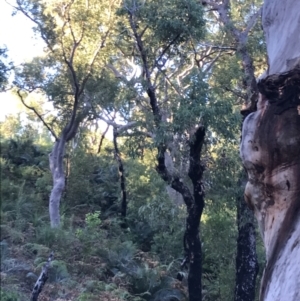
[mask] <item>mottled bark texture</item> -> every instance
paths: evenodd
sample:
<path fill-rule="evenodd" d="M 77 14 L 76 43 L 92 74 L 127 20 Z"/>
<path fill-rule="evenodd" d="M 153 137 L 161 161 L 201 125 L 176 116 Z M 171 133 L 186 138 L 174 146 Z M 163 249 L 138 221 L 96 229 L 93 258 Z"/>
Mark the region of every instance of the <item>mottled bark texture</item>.
<path fill-rule="evenodd" d="M 45 284 L 48 279 L 48 272 L 49 268 L 54 256 L 54 254 L 52 251 L 48 259 L 48 260 L 43 267 L 40 275 L 33 288 L 31 297 L 30 301 L 37 301 L 40 294 Z"/>
<path fill-rule="evenodd" d="M 300 156 L 300 116 L 297 109 L 300 102 L 300 71 L 299 67 L 300 49 L 300 32 L 299 28 L 300 14 L 300 2 L 295 0 L 266 0 L 263 9 L 263 27 L 266 38 L 269 68 L 258 84 L 260 95 L 256 112 L 249 115 L 244 121 L 241 148 L 241 156 L 248 173 L 248 181 L 245 191 L 245 198 L 250 207 L 254 210 L 265 246 L 267 262 L 261 285 L 260 301 L 300 301 L 300 295 Z"/>
<path fill-rule="evenodd" d="M 65 175 L 63 161 L 64 154 L 65 150 L 65 146 L 66 142 L 64 138 L 62 139 L 58 139 L 55 143 L 51 153 L 49 155 L 49 163 L 53 181 L 53 187 L 51 191 L 49 203 L 49 212 L 51 227 L 58 227 L 60 224 L 60 202 L 62 194 L 65 188 Z"/>

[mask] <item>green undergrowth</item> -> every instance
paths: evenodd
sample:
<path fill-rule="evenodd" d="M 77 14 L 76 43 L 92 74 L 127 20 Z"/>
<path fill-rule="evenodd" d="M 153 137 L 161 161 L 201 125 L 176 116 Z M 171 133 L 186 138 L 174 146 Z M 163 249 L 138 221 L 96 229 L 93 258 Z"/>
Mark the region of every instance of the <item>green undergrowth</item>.
<path fill-rule="evenodd" d="M 133 240 L 130 228 L 122 229 L 117 218 L 102 221 L 99 217 L 99 211 L 95 211 L 85 214 L 83 220 L 75 219 L 75 215 L 65 216 L 61 228 L 53 229 L 45 222 L 34 227 L 30 222 L 25 219 L 21 222 L 13 218 L 6 217 L 1 225 L 1 300 L 9 301 L 29 300 L 32 288 L 51 252 L 54 251 L 54 259 L 51 263 L 48 280 L 41 295 L 41 300 L 100 300 L 126 300 L 131 301 L 154 300 L 165 291 L 164 300 L 186 300 L 186 289 L 180 282 L 175 279 L 178 264 L 168 265 L 162 264 L 155 253 L 141 251 Z"/>
<path fill-rule="evenodd" d="M 51 150 L 51 146 L 37 145 L 32 141 L 20 136 L 19 138 L 2 140 L 0 161 L 1 179 L 1 208 L 0 212 L 1 248 L 1 300 L 29 301 L 34 284 L 50 254 L 54 251 L 54 256 L 49 273 L 49 278 L 38 300 L 49 301 L 73 300 L 184 301 L 187 295 L 187 270 L 181 267 L 184 258 L 183 245 L 183 236 L 185 227 L 186 209 L 178 199 L 177 206 L 167 193 L 165 184 L 160 178 L 155 170 L 155 154 L 151 151 L 146 152 L 143 160 L 125 157 L 124 161 L 128 204 L 126 221 L 121 218 L 119 212 L 121 196 L 118 168 L 109 144 L 100 155 L 88 152 L 80 145 L 74 150 L 68 150 L 68 158 L 71 162 L 65 190 L 62 197 L 60 206 L 61 228 L 51 229 L 49 219 L 48 204 L 52 181 L 48 165 L 48 155 Z M 200 228 L 203 254 L 203 301 L 225 301 L 233 299 L 234 289 L 236 237 L 236 215 L 234 198 L 225 194 L 222 183 L 218 185 L 219 193 L 217 197 L 208 191 Z M 209 174 L 210 180 L 218 183 L 213 174 Z M 231 184 L 226 182 L 227 194 Z"/>

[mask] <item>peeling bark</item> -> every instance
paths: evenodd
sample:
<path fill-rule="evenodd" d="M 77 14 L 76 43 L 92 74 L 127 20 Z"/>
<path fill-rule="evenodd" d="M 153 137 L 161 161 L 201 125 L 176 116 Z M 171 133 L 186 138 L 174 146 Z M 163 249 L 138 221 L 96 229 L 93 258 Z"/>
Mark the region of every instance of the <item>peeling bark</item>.
<path fill-rule="evenodd" d="M 300 205 L 300 189 L 299 185 L 300 171 L 300 117 L 296 108 L 287 110 L 280 115 L 276 115 L 276 107 L 270 104 L 266 97 L 260 96 L 258 111 L 251 114 L 245 119 L 243 130 L 243 137 L 241 147 L 241 156 L 248 173 L 248 181 L 245 191 L 245 198 L 250 207 L 253 208 L 258 221 L 266 250 L 267 264 L 262 283 L 261 294 L 261 300 L 286 300 L 295 301 L 300 299 L 293 294 L 299 293 L 300 281 L 300 223 L 299 209 Z M 294 270 L 293 282 L 288 274 Z M 283 287 L 284 279 L 290 283 Z"/>
<path fill-rule="evenodd" d="M 300 117 L 298 111 L 299 95 L 299 81 L 300 33 L 299 29 L 300 9 L 300 2 L 292 0 L 283 1 L 275 0 L 266 0 L 263 9 L 263 24 L 267 44 L 269 67 L 259 85 L 260 94 L 257 111 L 249 115 L 244 122 L 241 149 L 241 157 L 248 174 L 248 181 L 245 191 L 245 199 L 254 212 L 259 224 L 266 251 L 267 262 L 262 281 L 260 295 L 260 301 L 279 301 L 283 300 L 294 301 L 300 301 L 300 179 Z"/>

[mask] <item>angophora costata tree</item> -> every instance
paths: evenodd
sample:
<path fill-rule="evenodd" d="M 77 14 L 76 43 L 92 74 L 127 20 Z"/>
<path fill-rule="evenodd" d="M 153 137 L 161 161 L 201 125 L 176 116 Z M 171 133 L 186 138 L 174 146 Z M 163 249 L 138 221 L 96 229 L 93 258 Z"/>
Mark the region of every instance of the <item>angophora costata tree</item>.
<path fill-rule="evenodd" d="M 299 28 L 300 2 L 293 0 L 282 1 L 276 0 L 265 0 L 263 5 L 262 22 L 267 45 L 268 69 L 258 82 L 259 96 L 257 111 L 249 115 L 244 121 L 241 148 L 241 156 L 248 173 L 248 181 L 245 191 L 245 198 L 247 202 L 253 209 L 257 218 L 266 250 L 267 263 L 261 284 L 260 299 L 264 301 L 282 300 L 299 301 L 300 273 L 300 192 L 299 182 L 300 172 L 300 88 L 300 33 Z"/>
<path fill-rule="evenodd" d="M 53 179 L 53 186 L 50 197 L 49 206 L 50 219 L 52 227 L 58 227 L 60 223 L 59 207 L 62 194 L 65 187 L 65 174 L 63 162 L 67 143 L 74 138 L 81 122 L 90 113 L 92 98 L 94 84 L 89 87 L 90 82 L 98 81 L 106 58 L 106 50 L 109 46 L 109 39 L 113 30 L 114 12 L 119 1 L 83 1 L 79 0 L 63 1 L 52 1 L 18 0 L 15 9 L 32 20 L 36 31 L 40 34 L 46 45 L 45 52 L 43 56 L 23 65 L 17 73 L 16 84 L 19 97 L 25 106 L 33 111 L 48 129 L 56 140 L 49 156 L 50 168 Z M 52 120 L 47 122 L 38 109 L 26 102 L 26 97 L 33 92 L 46 96 L 53 105 L 56 111 Z"/>

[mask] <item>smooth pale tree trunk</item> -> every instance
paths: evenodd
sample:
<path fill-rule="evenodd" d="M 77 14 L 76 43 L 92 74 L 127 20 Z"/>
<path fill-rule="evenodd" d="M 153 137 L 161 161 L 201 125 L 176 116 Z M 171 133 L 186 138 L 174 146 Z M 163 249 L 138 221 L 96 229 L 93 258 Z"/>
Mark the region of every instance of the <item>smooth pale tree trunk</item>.
<path fill-rule="evenodd" d="M 265 0 L 262 14 L 264 34 L 266 38 L 269 68 L 260 80 L 258 85 L 260 94 L 256 112 L 249 115 L 244 121 L 241 148 L 241 156 L 248 173 L 248 181 L 245 191 L 245 200 L 253 210 L 258 221 L 262 237 L 265 245 L 267 262 L 261 285 L 260 296 L 260 301 L 300 301 L 300 117 L 299 113 L 300 95 L 300 0 Z"/>
<path fill-rule="evenodd" d="M 65 188 L 65 175 L 63 163 L 63 159 L 65 150 L 66 140 L 63 134 L 62 137 L 56 141 L 53 148 L 51 153 L 49 154 L 49 158 L 50 170 L 52 175 L 53 183 L 53 187 L 50 195 L 49 206 L 50 223 L 52 228 L 60 226 L 60 202 L 63 192 Z"/>

